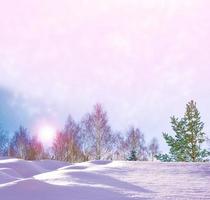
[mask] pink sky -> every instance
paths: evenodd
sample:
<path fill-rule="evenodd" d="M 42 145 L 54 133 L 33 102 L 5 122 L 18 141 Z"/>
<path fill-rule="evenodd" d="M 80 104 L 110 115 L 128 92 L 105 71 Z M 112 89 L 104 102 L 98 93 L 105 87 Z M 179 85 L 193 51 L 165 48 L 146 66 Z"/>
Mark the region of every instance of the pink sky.
<path fill-rule="evenodd" d="M 210 1 L 206 0 L 127 0 L 74 0 L 62 0 L 58 1 L 50 0 L 9 0 L 1 1 L 0 12 L 0 86 L 12 90 L 15 94 L 23 96 L 25 109 L 32 116 L 42 111 L 43 104 L 51 117 L 63 122 L 69 112 L 79 121 L 83 114 L 89 111 L 94 103 L 99 102 L 103 103 L 110 117 L 110 122 L 115 129 L 125 130 L 132 124 L 140 127 L 148 139 L 154 136 L 161 137 L 161 132 L 169 130 L 169 116 L 183 114 L 186 103 L 192 99 L 196 100 L 206 126 L 210 131 L 210 86 L 209 82 L 210 74 L 210 16 L 209 12 Z M 34 117 L 34 121 L 39 120 Z"/>

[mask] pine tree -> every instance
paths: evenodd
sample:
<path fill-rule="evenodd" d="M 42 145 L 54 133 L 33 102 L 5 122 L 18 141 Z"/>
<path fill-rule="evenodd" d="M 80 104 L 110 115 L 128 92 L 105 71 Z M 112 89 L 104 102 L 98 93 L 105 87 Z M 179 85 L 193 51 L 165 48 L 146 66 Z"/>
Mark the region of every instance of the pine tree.
<path fill-rule="evenodd" d="M 7 154 L 8 152 L 8 147 L 9 139 L 7 134 L 0 126 L 0 156 L 3 156 Z"/>
<path fill-rule="evenodd" d="M 137 161 L 138 157 L 137 159 L 137 153 L 135 149 L 133 149 L 130 154 L 129 158 L 127 159 L 130 161 Z"/>
<path fill-rule="evenodd" d="M 155 156 L 156 159 L 161 161 L 162 162 L 169 162 L 173 161 L 171 156 L 170 156 L 167 154 L 159 154 Z"/>
<path fill-rule="evenodd" d="M 166 141 L 166 142 L 170 147 L 170 159 L 176 161 L 186 161 L 190 162 L 205 161 L 209 153 L 206 149 L 202 149 L 201 145 L 205 142 L 205 133 L 203 132 L 204 124 L 201 120 L 200 114 L 198 110 L 194 101 L 190 101 L 186 106 L 186 111 L 184 117 L 179 120 L 179 119 L 173 116 L 171 119 L 172 128 L 175 133 L 175 137 L 173 137 L 166 133 L 163 133 L 163 136 Z M 161 158 L 161 155 L 159 155 L 159 158 Z M 169 158 L 168 156 L 167 159 Z"/>

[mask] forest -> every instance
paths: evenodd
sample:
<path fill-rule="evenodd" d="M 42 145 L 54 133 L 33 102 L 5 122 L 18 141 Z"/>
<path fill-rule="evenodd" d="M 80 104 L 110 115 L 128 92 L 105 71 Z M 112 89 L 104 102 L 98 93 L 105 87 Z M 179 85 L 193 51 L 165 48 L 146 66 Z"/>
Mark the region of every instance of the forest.
<path fill-rule="evenodd" d="M 180 119 L 174 116 L 171 117 L 171 126 L 174 134 L 163 133 L 163 138 L 169 147 L 169 153 L 162 153 L 159 148 L 159 143 L 157 138 L 153 138 L 147 145 L 144 135 L 138 127 L 131 126 L 126 133 L 114 132 L 110 126 L 107 113 L 99 103 L 94 106 L 92 112 L 85 115 L 80 122 L 76 122 L 71 115 L 69 115 L 62 130 L 57 130 L 52 146 L 46 148 L 34 133 L 30 133 L 28 129 L 21 125 L 17 131 L 9 138 L 7 131 L 0 127 L 0 156 L 6 156 L 29 160 L 34 160 L 49 159 L 63 161 L 72 163 L 81 162 L 92 160 L 108 160 L 149 161 L 159 160 L 165 162 L 179 161 L 190 162 L 203 162 L 209 161 L 210 152 L 208 150 L 209 140 L 203 131 L 204 127 L 200 114 L 197 108 L 196 102 L 191 101 L 186 104 L 186 110 L 184 116 Z"/>

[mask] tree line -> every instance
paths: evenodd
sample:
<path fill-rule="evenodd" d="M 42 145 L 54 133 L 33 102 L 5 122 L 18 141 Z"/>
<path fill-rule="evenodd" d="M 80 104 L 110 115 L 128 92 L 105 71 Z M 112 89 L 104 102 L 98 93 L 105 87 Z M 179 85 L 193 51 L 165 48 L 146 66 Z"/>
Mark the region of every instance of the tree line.
<path fill-rule="evenodd" d="M 69 162 L 80 162 L 92 160 L 125 160 L 134 161 L 139 160 L 144 161 L 157 159 L 161 161 L 208 161 L 209 151 L 202 148 L 202 144 L 207 141 L 206 134 L 203 132 L 204 124 L 201 120 L 200 114 L 197 109 L 195 101 L 190 101 L 186 107 L 186 112 L 183 118 L 179 119 L 173 116 L 171 119 L 172 128 L 175 134 L 172 136 L 167 133 L 163 133 L 163 137 L 170 148 L 169 154 L 160 154 L 159 146 L 157 138 L 153 138 L 147 146 L 144 135 L 139 128 L 134 127 L 130 127 L 127 133 L 123 134 L 119 132 L 114 132 L 109 124 L 107 113 L 103 108 L 101 104 L 96 104 L 93 108 L 92 112 L 85 115 L 78 124 L 71 116 L 68 117 L 64 127 L 62 130 L 57 131 L 54 141 L 50 149 L 45 149 L 42 144 L 35 135 L 29 133 L 27 129 L 21 126 L 14 134 L 12 138 L 8 138 L 8 134 L 2 129 L 0 129 L 0 155 L 6 155 L 28 160 L 52 159 Z"/>

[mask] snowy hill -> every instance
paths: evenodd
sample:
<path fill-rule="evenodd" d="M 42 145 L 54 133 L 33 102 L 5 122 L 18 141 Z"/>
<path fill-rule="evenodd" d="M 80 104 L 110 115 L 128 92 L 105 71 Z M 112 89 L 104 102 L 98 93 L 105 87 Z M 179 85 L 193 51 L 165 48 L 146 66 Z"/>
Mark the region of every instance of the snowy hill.
<path fill-rule="evenodd" d="M 43 161 L 27 161 L 15 159 L 1 158 L 0 161 L 0 199 L 9 200 L 43 200 L 112 200 L 147 199 L 210 199 L 210 163 L 182 163 L 136 162 L 116 161 L 112 162 L 104 161 L 94 161 L 70 165 L 67 163 L 56 161 L 47 160 Z"/>

